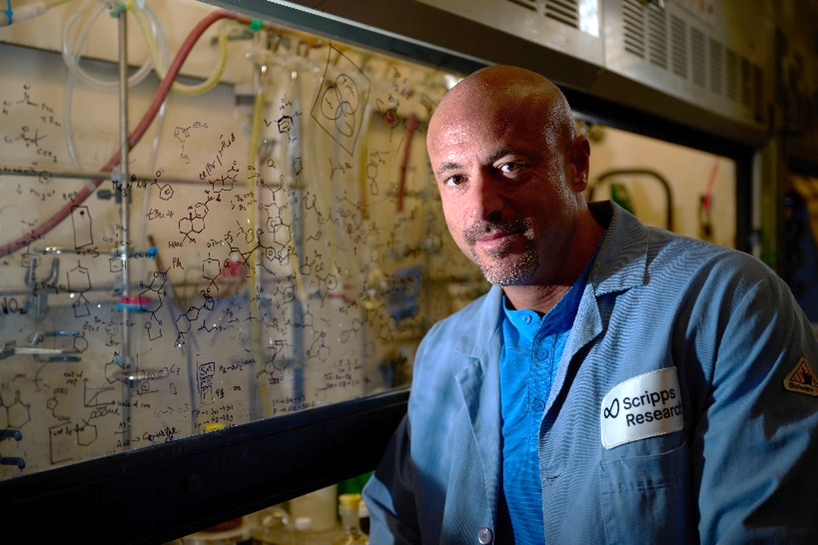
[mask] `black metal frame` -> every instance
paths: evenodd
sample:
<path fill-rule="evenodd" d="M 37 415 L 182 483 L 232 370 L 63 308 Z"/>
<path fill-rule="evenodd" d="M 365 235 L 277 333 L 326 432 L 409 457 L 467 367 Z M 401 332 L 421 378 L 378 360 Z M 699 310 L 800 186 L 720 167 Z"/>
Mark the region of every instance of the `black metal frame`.
<path fill-rule="evenodd" d="M 162 543 L 275 504 L 374 469 L 391 436 L 406 411 L 409 389 L 402 389 L 213 432 L 67 466 L 0 483 L 0 511 L 6 526 L 4 537 L 16 536 L 23 543 L 46 543 L 65 540 L 91 544 L 123 544 Z"/>
<path fill-rule="evenodd" d="M 22 528 L 27 542 L 35 543 L 75 537 L 86 543 L 161 543 L 274 504 L 373 469 L 395 427 L 405 413 L 409 390 L 399 390 L 187 438 L 127 453 L 113 455 L 0 483 L 0 511 L 9 526 Z M 731 158 L 736 162 L 737 190 L 737 247 L 747 252 L 751 246 L 751 166 L 757 134 L 735 139 L 717 131 L 699 130 L 646 111 L 566 86 L 562 90 L 582 118 Z M 327 15 L 261 0 L 210 0 L 211 3 L 313 32 L 461 73 L 470 72 L 490 62 L 478 58 Z M 541 73 L 554 55 L 540 48 L 541 57 L 531 57 L 532 46 L 509 38 L 508 48 L 491 61 L 500 62 L 514 56 Z M 577 59 L 562 60 L 560 70 L 579 70 L 586 78 L 597 69 Z M 466 27 L 485 30 L 477 24 L 465 22 Z M 448 35 L 441 43 L 457 39 Z"/>

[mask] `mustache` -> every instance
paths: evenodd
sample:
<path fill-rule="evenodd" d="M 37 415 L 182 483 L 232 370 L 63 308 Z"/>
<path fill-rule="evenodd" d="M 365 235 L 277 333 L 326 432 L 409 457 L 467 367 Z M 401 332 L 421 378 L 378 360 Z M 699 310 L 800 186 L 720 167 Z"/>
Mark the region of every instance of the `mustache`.
<path fill-rule="evenodd" d="M 498 221 L 478 221 L 464 230 L 463 235 L 465 240 L 470 246 L 474 246 L 479 239 L 487 235 L 501 235 L 528 231 L 531 226 L 529 221 L 522 219 L 509 219 Z"/>

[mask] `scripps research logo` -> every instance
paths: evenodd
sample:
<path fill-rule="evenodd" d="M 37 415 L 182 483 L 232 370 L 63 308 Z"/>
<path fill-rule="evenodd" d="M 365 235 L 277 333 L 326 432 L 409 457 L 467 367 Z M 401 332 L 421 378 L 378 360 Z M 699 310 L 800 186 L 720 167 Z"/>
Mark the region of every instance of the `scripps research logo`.
<path fill-rule="evenodd" d="M 609 448 L 640 439 L 680 431 L 684 427 L 683 408 L 677 367 L 670 367 L 633 377 L 615 386 L 604 398 L 601 407 L 601 430 L 603 447 Z"/>
<path fill-rule="evenodd" d="M 641 395 L 637 397 L 624 396 L 621 403 L 622 409 L 627 411 L 624 415 L 625 421 L 628 427 L 645 423 L 671 418 L 682 414 L 681 400 L 677 398 L 676 388 L 671 388 L 658 391 L 646 391 Z M 610 406 L 603 409 L 603 418 L 618 418 L 620 411 L 620 399 L 615 397 Z"/>
<path fill-rule="evenodd" d="M 615 398 L 612 403 L 610 407 L 604 409 L 603 413 L 603 417 L 607 419 L 608 418 L 617 418 L 619 414 L 620 406 L 618 398 Z"/>

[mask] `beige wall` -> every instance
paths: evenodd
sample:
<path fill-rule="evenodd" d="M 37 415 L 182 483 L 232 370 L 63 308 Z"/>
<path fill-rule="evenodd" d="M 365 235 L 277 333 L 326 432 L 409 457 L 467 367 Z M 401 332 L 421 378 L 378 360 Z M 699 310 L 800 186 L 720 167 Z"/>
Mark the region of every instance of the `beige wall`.
<path fill-rule="evenodd" d="M 596 126 L 587 134 L 592 138 L 591 169 L 590 178 L 592 182 L 606 171 L 613 169 L 649 169 L 658 172 L 670 183 L 673 195 L 674 231 L 687 236 L 703 238 L 699 223 L 699 203 L 712 181 L 711 217 L 712 227 L 712 241 L 723 246 L 735 247 L 736 215 L 735 165 L 732 160 L 609 127 Z M 609 182 L 623 183 L 629 189 L 636 216 L 649 225 L 666 228 L 667 199 L 661 185 L 651 176 L 622 175 L 607 179 L 595 192 L 594 199 L 610 198 Z"/>

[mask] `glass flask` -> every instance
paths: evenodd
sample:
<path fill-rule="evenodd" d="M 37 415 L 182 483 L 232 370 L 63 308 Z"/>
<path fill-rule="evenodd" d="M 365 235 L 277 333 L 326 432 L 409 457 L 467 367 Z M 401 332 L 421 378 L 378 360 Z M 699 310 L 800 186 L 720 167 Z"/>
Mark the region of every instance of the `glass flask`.
<path fill-rule="evenodd" d="M 344 533 L 344 537 L 338 541 L 332 545 L 365 545 L 369 543 L 368 536 L 362 532 L 360 527 L 359 512 L 359 505 L 362 499 L 361 494 L 342 494 L 338 496 L 339 508 L 339 512 L 341 519 L 341 524 Z"/>

